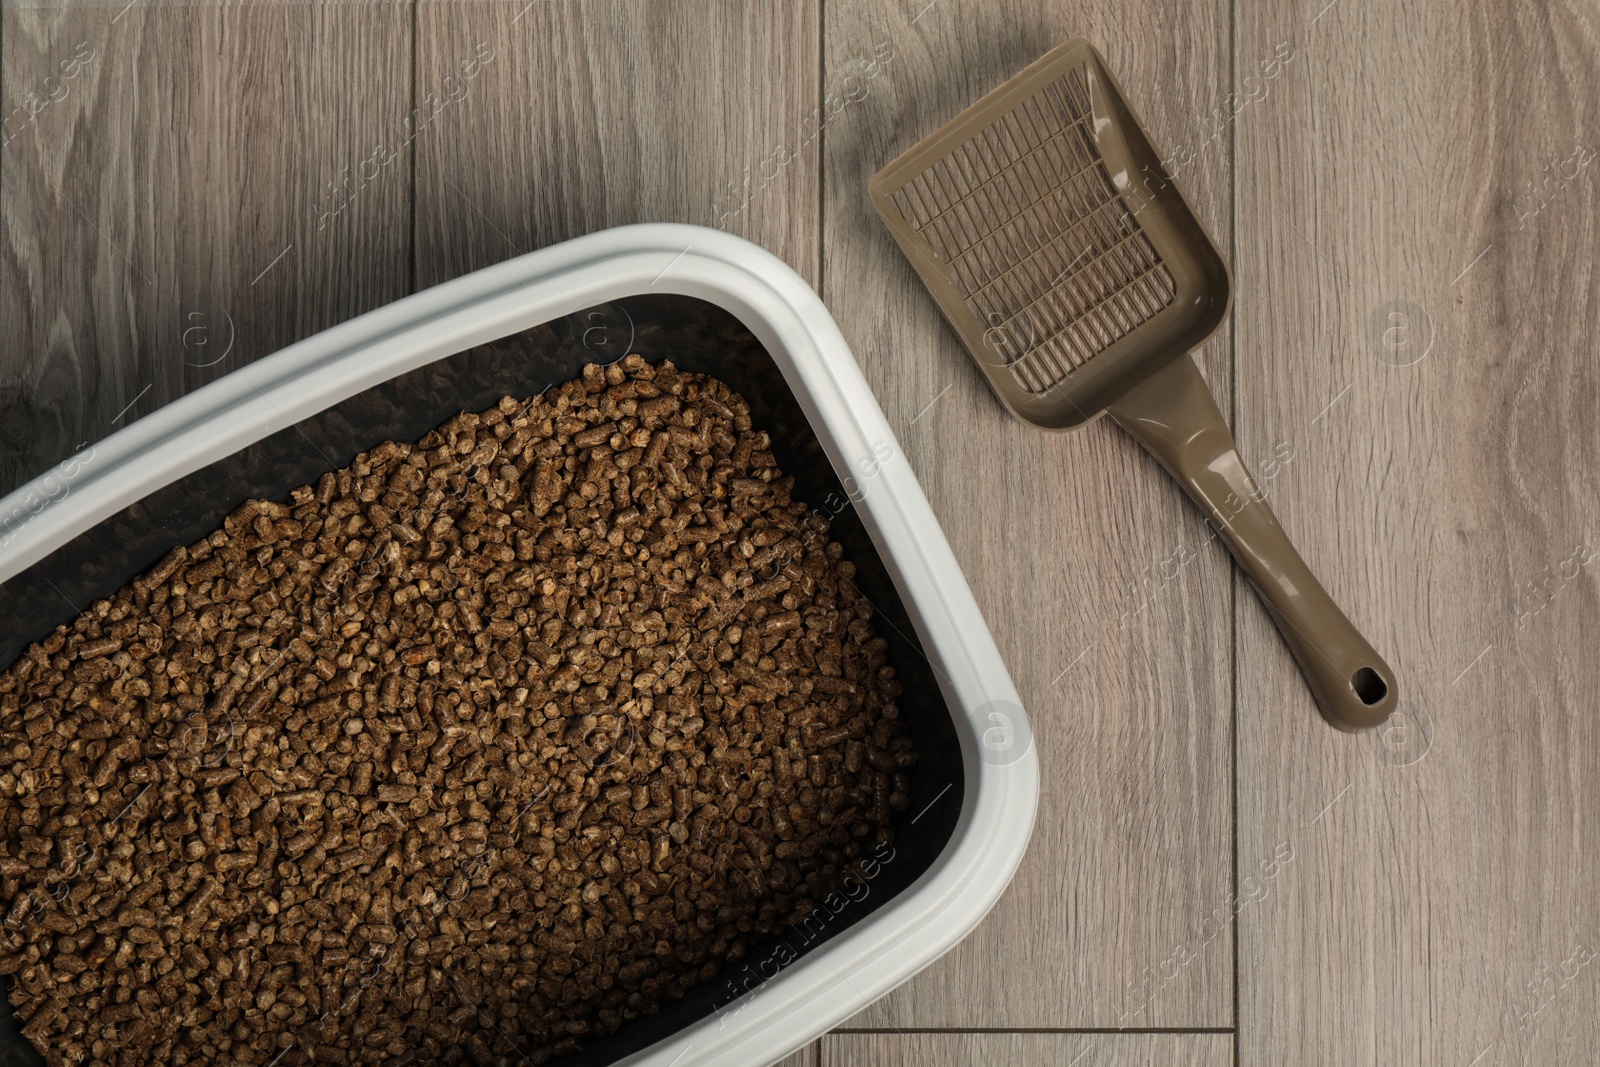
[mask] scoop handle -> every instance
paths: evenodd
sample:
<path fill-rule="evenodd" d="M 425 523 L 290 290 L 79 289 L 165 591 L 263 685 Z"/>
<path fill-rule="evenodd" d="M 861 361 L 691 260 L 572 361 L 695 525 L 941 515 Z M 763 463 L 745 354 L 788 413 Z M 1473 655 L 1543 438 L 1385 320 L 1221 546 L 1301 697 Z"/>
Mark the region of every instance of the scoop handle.
<path fill-rule="evenodd" d="M 1335 727 L 1351 731 L 1381 725 L 1397 704 L 1397 686 L 1391 669 L 1341 611 L 1298 554 L 1239 455 L 1234 440 L 1191 356 L 1178 357 L 1109 406 L 1109 414 L 1163 464 L 1216 528 L 1276 622 L 1325 718 Z"/>

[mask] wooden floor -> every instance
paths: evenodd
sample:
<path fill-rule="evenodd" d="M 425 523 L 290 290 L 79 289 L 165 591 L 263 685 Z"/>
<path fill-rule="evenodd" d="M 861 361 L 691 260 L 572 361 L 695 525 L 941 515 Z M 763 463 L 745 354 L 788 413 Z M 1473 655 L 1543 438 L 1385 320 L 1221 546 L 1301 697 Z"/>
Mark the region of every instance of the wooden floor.
<path fill-rule="evenodd" d="M 772 248 L 819 288 L 862 364 L 970 579 L 1032 715 L 1044 776 L 1038 826 L 1017 880 L 989 919 L 948 957 L 790 1062 L 796 1065 L 1593 1065 L 1600 1059 L 1600 755 L 1600 275 L 1600 9 L 1593 4 L 1329 0 L 862 0 L 330 3 L 34 3 L 4 6 L 0 242 L 0 492 L 186 392 L 309 333 L 462 273 L 604 226 L 653 219 L 716 225 Z M 1278 513 L 1314 568 L 1398 671 L 1405 703 L 1388 731 L 1349 737 L 1322 724 L 1268 618 L 1178 492 L 1126 436 L 1102 422 L 1065 438 L 1033 431 L 1002 413 L 871 210 L 864 185 L 880 165 L 1057 42 L 1088 35 L 1110 60 L 1233 267 L 1233 316 L 1199 357 Z"/>

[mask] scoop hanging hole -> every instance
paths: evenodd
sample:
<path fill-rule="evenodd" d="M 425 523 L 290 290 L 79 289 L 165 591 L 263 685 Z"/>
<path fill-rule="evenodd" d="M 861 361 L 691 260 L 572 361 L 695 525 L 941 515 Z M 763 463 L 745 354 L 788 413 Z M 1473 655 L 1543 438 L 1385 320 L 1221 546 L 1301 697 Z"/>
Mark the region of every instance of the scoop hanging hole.
<path fill-rule="evenodd" d="M 1370 706 L 1380 703 L 1388 694 L 1388 688 L 1382 677 L 1370 667 L 1362 667 L 1351 678 L 1351 683 L 1356 693 L 1363 703 Z"/>

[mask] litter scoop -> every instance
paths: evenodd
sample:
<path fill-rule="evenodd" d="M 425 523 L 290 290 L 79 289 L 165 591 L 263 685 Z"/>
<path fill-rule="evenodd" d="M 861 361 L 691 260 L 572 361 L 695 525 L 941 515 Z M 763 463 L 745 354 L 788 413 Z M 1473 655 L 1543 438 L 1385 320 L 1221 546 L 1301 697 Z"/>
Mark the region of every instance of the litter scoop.
<path fill-rule="evenodd" d="M 1154 455 L 1204 512 L 1269 610 L 1328 722 L 1347 731 L 1379 725 L 1397 702 L 1394 674 L 1318 582 L 1289 540 L 1247 468 L 1190 353 L 1214 334 L 1228 310 L 1231 286 L 1227 265 L 1168 172 L 1096 49 L 1078 38 L 1057 47 L 884 168 L 870 181 L 870 198 L 1005 405 L 1019 418 L 1043 429 L 1071 430 L 1107 413 Z"/>

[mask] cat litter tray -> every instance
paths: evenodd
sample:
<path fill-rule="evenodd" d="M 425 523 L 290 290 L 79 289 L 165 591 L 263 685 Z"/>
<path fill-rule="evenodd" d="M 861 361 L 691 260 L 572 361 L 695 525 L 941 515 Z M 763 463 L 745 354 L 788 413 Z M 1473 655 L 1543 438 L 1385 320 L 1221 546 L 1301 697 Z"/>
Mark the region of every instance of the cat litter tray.
<path fill-rule="evenodd" d="M 120 430 L 0 500 L 0 669 L 12 663 L 26 646 L 149 568 L 173 546 L 196 541 L 251 496 L 278 499 L 386 439 L 414 440 L 456 413 L 488 407 L 504 395 L 528 396 L 630 352 L 718 377 L 744 395 L 800 499 L 833 515 L 833 536 L 846 547 L 904 690 L 899 705 L 919 754 L 910 807 L 896 818 L 894 853 L 818 922 L 768 941 L 683 997 L 554 1063 L 678 1066 L 770 1064 L 849 1018 L 946 952 L 977 924 L 1006 887 L 1030 836 L 1038 794 L 1037 758 L 1018 695 L 923 492 L 836 325 L 814 292 L 790 267 L 757 246 L 715 230 L 645 223 L 598 232 L 485 269 L 378 309 L 230 373 Z M 39 1063 L 8 1010 L 0 1011 L 0 1064 Z"/>

